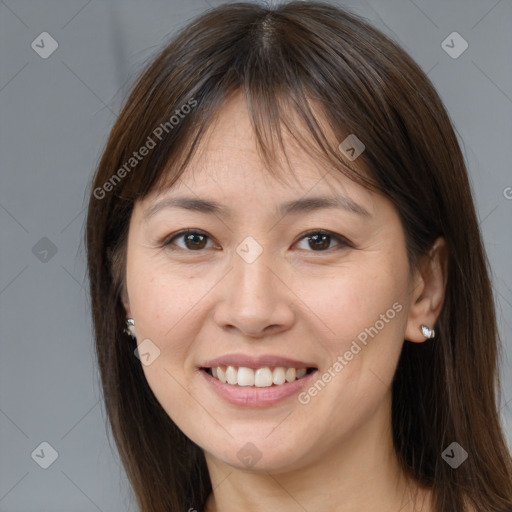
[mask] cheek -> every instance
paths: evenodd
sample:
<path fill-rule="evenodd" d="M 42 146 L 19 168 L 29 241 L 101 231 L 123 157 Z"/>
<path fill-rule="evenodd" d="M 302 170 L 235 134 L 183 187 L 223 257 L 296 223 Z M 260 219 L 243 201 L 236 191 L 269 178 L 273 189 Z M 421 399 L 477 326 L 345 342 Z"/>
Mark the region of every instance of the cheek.
<path fill-rule="evenodd" d="M 342 410 L 360 410 L 364 406 L 369 411 L 377 406 L 391 384 L 402 347 L 407 317 L 408 275 L 407 261 L 395 256 L 392 258 L 381 258 L 379 264 L 364 264 L 352 267 L 350 273 L 340 274 L 329 281 L 329 294 L 324 289 L 310 287 L 306 290 L 307 282 L 299 295 L 308 297 L 308 304 L 325 326 L 325 335 L 320 342 L 327 355 L 325 365 L 317 378 L 327 383 L 325 393 L 321 382 L 314 389 L 308 390 L 303 402 L 316 400 L 319 407 L 335 402 L 343 406 Z M 319 400 L 315 397 L 321 394 L 325 397 Z"/>
<path fill-rule="evenodd" d="M 397 262 L 394 272 L 391 262 L 383 257 L 378 264 L 368 264 L 364 262 L 359 265 L 352 266 L 349 271 L 339 273 L 322 282 L 305 279 L 296 283 L 297 296 L 306 298 L 305 304 L 322 322 L 328 338 L 341 341 L 340 347 L 349 340 L 355 339 L 358 335 L 376 324 L 379 331 L 390 331 L 391 323 L 395 329 L 400 330 L 405 324 L 402 320 L 405 314 L 398 314 L 397 308 L 404 312 L 408 289 L 407 265 Z M 396 302 L 400 305 L 393 307 Z"/>
<path fill-rule="evenodd" d="M 204 294 L 205 282 L 196 274 L 192 272 L 185 273 L 163 263 L 163 258 L 153 259 L 142 255 L 134 255 L 127 265 L 127 278 L 128 290 L 132 312 L 137 323 L 137 332 L 141 335 L 150 335 L 157 339 L 161 340 L 165 338 L 166 334 L 171 335 L 173 330 L 178 330 L 195 324 L 190 320 L 194 315 L 194 310 Z"/>
<path fill-rule="evenodd" d="M 157 357 L 151 359 L 150 364 L 143 364 L 142 368 L 147 381 L 155 396 L 170 417 L 187 432 L 196 428 L 189 423 L 191 416 L 201 417 L 201 410 L 195 410 L 191 401 L 191 390 L 186 371 L 191 344 L 196 337 L 201 325 L 198 316 L 200 310 L 197 306 L 205 292 L 204 281 L 192 274 L 180 273 L 144 254 L 134 254 L 127 265 L 127 282 L 131 310 L 135 319 L 138 344 L 147 343 L 148 338 L 157 348 Z"/>

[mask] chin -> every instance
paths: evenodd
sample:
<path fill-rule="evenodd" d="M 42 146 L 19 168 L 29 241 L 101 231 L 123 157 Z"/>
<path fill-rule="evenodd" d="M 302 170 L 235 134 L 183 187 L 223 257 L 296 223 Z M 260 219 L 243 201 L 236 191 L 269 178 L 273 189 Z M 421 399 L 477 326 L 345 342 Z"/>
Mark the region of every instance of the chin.
<path fill-rule="evenodd" d="M 284 473 L 299 468 L 306 457 L 304 442 L 296 442 L 290 435 L 287 440 L 277 438 L 272 440 L 264 437 L 256 438 L 250 434 L 245 436 L 237 435 L 235 439 L 230 439 L 229 443 L 223 451 L 219 451 L 220 441 L 214 445 L 212 451 L 205 445 L 205 450 L 212 456 L 222 462 L 234 468 L 255 473 Z M 301 452 L 297 452 L 300 447 Z"/>

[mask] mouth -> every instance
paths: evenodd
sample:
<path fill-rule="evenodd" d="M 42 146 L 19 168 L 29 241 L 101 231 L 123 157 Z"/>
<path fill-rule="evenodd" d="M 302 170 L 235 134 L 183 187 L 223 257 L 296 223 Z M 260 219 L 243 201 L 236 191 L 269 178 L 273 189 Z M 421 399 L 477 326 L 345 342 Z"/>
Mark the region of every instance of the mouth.
<path fill-rule="evenodd" d="M 319 367 L 312 361 L 294 359 L 278 354 L 264 354 L 252 355 L 240 353 L 229 353 L 204 362 L 197 367 L 206 385 L 207 392 L 212 392 L 225 402 L 238 407 L 260 408 L 276 406 L 287 401 L 311 384 Z"/>
<path fill-rule="evenodd" d="M 295 381 L 303 379 L 318 370 L 314 367 L 301 368 L 278 366 L 273 367 L 269 366 L 265 366 L 258 368 L 253 368 L 241 366 L 221 365 L 222 366 L 203 367 L 200 369 L 211 377 L 224 384 L 240 387 L 267 388 L 284 386 Z"/>

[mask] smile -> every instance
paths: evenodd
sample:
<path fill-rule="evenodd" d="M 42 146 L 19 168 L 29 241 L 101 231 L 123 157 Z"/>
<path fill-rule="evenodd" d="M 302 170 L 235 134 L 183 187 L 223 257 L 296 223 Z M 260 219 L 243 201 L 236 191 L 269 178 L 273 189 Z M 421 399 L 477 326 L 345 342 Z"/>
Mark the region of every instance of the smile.
<path fill-rule="evenodd" d="M 277 366 L 273 368 L 267 366 L 255 369 L 241 366 L 240 367 L 232 366 L 218 366 L 203 369 L 214 378 L 221 382 L 235 386 L 264 388 L 274 386 L 280 386 L 301 379 L 309 373 L 313 372 L 316 368 L 298 368 Z"/>
<path fill-rule="evenodd" d="M 274 406 L 298 394 L 311 382 L 318 370 L 317 368 L 300 368 L 281 366 L 264 366 L 252 368 L 241 366 L 222 365 L 218 366 L 201 367 L 199 374 L 203 376 L 208 387 L 219 397 L 230 404 L 240 407 L 263 408 Z"/>

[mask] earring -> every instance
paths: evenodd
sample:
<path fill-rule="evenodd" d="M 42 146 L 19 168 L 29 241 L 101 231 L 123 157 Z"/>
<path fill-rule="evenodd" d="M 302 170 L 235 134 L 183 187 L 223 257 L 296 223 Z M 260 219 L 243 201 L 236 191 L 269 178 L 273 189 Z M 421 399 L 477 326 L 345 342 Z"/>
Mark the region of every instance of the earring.
<path fill-rule="evenodd" d="M 135 323 L 133 319 L 132 318 L 128 318 L 126 322 L 126 326 L 124 330 L 125 333 L 131 337 L 135 339 L 135 337 L 134 333 L 132 329 L 135 325 Z"/>
<path fill-rule="evenodd" d="M 434 338 L 435 336 L 435 330 L 432 328 L 431 328 L 424 324 L 423 323 L 420 327 L 420 329 L 423 335 L 427 338 Z"/>

